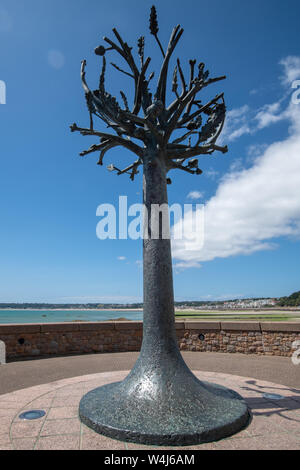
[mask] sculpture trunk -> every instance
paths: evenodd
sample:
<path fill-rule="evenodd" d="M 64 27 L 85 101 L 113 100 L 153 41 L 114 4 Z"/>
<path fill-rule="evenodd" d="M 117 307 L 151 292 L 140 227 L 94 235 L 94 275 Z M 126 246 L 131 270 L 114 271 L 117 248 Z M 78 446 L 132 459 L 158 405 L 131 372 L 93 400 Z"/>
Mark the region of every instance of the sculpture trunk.
<path fill-rule="evenodd" d="M 170 239 L 162 237 L 168 235 L 169 220 L 164 228 L 161 223 L 157 234 L 155 227 L 159 213 L 152 212 L 153 206 L 167 204 L 166 171 L 163 155 L 158 154 L 155 149 L 148 149 L 144 159 L 144 202 L 146 210 L 144 237 L 144 305 L 143 340 L 140 356 L 130 373 L 122 382 L 110 384 L 91 391 L 80 402 L 79 413 L 81 420 L 97 432 L 120 440 L 159 445 L 187 445 L 216 440 L 233 434 L 247 424 L 249 417 L 247 405 L 238 394 L 218 385 L 199 381 L 186 365 L 180 353 L 176 339 L 174 309 Z"/>
<path fill-rule="evenodd" d="M 159 211 L 155 210 L 168 204 L 166 177 L 166 170 L 163 157 L 156 154 L 154 150 L 148 154 L 144 166 L 143 188 L 145 212 L 143 250 L 144 280 L 144 317 L 142 354 L 145 349 L 151 360 L 165 357 L 167 351 L 173 351 L 176 343 L 173 286 L 171 248 L 169 234 L 169 218 L 159 216 Z"/>

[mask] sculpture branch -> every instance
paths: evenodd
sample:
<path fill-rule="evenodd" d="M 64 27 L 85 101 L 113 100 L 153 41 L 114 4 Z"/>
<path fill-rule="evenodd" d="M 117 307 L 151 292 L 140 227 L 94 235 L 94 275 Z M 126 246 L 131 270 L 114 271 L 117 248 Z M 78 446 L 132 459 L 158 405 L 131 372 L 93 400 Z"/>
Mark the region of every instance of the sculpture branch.
<path fill-rule="evenodd" d="M 114 143 L 107 143 L 107 144 L 102 151 L 101 151 L 99 160 L 97 164 L 101 166 L 103 165 L 103 159 L 106 153 L 111 149 L 119 145 L 120 144 Z"/>
<path fill-rule="evenodd" d="M 197 93 L 202 89 L 213 83 L 226 79 L 226 76 L 220 76 L 222 77 L 217 77 L 206 82 L 199 81 L 198 79 L 194 79 L 194 85 L 190 91 L 186 94 L 184 98 L 185 100 L 185 105 L 181 108 L 179 116 L 182 112 L 184 108 L 190 101 L 194 101 L 194 98 Z M 168 109 L 168 116 L 171 117 L 172 113 L 181 105 L 182 105 L 183 100 L 181 96 L 180 99 L 176 100 Z M 195 115 L 192 118 L 198 115 L 204 111 L 197 111 Z M 182 124 L 180 121 L 179 125 L 181 126 Z M 186 122 L 188 122 L 188 118 Z M 222 93 L 220 96 L 223 95 Z"/>
<path fill-rule="evenodd" d="M 177 64 L 182 85 L 182 95 L 184 95 L 185 94 L 187 90 L 185 89 L 187 88 L 185 79 L 181 66 L 180 61 L 181 60 L 177 59 Z"/>
<path fill-rule="evenodd" d="M 87 150 L 82 151 L 79 155 L 82 156 L 82 157 L 100 150 L 107 146 L 107 144 L 111 141 L 109 140 L 105 140 L 104 142 L 98 145 L 93 145 Z"/>
<path fill-rule="evenodd" d="M 108 126 L 113 128 L 119 135 L 126 133 L 133 137 L 134 127 L 124 119 L 121 119 L 122 111 L 114 97 L 105 92 L 104 87 L 104 80 L 105 66 L 106 62 L 104 57 L 103 59 L 103 66 L 99 86 L 100 89 L 93 92 L 88 87 L 85 76 L 86 60 L 82 61 L 81 70 L 81 78 L 87 101 L 90 113 L 93 113 L 101 118 Z"/>
<path fill-rule="evenodd" d="M 121 37 L 116 28 L 113 28 L 113 31 L 119 42 L 123 50 L 127 61 L 130 67 L 133 72 L 134 76 L 138 76 L 138 69 L 136 65 L 133 57 L 131 51 L 132 48 L 129 47 L 128 44 L 123 41 Z"/>
<path fill-rule="evenodd" d="M 124 92 L 122 91 L 120 91 L 121 96 L 125 107 L 126 112 L 130 112 L 127 98 Z"/>
<path fill-rule="evenodd" d="M 194 147 L 182 146 L 182 148 L 173 148 L 169 146 L 167 148 L 167 157 L 170 159 L 186 159 L 197 156 L 202 155 L 210 155 L 215 151 L 219 151 L 226 154 L 228 150 L 227 146 L 222 147 L 214 144 L 209 144 L 211 145 Z"/>
<path fill-rule="evenodd" d="M 148 57 L 142 67 L 141 73 L 139 75 L 138 82 L 136 88 L 136 93 L 134 107 L 132 113 L 133 114 L 138 114 L 140 110 L 141 106 L 142 96 L 142 89 L 145 78 L 145 74 L 152 58 Z"/>
<path fill-rule="evenodd" d="M 191 60 L 189 61 L 190 67 L 190 75 L 189 90 L 191 90 L 193 85 L 194 77 L 194 69 L 196 64 L 196 60 Z M 187 114 L 190 114 L 191 109 L 194 102 L 195 101 L 191 100 L 187 107 Z"/>
<path fill-rule="evenodd" d="M 153 144 L 167 164 L 190 173 L 195 173 L 195 169 L 188 164 L 186 168 L 182 165 L 184 161 L 198 155 L 209 155 L 216 151 L 225 153 L 228 148 L 216 145 L 217 140 L 221 133 L 224 125 L 226 111 L 223 93 L 217 95 L 204 106 L 196 96 L 202 89 L 225 78 L 225 76 L 208 79 L 209 73 L 202 62 L 198 64 L 198 74 L 195 73 L 196 60 L 189 60 L 190 70 L 189 81 L 186 80 L 178 57 L 173 75 L 172 90 L 177 97 L 167 108 L 166 103 L 166 89 L 169 64 L 173 53 L 183 33 L 183 29 L 178 24 L 172 31 L 167 48 L 165 53 L 158 37 L 158 26 L 156 9 L 152 6 L 150 20 L 150 31 L 158 43 L 163 56 L 163 60 L 159 75 L 155 94 L 153 99 L 149 89 L 149 83 L 154 75 L 153 71 L 147 81 L 146 74 L 151 60 L 150 56 L 145 59 L 145 37 L 141 36 L 137 43 L 140 62 L 140 70 L 137 66 L 131 48 L 122 38 L 116 28 L 112 29 L 117 41 L 117 43 L 106 37 L 103 38 L 110 47 L 98 46 L 95 50 L 96 55 L 103 56 L 103 63 L 98 90 L 91 91 L 86 82 L 86 61 L 82 61 L 81 72 L 81 77 L 90 117 L 90 129 L 80 128 L 75 124 L 71 127 L 71 131 L 78 131 L 83 135 L 93 135 L 101 138 L 100 144 L 94 145 L 80 153 L 83 156 L 100 150 L 100 166 L 106 152 L 115 146 L 122 146 L 139 156 L 139 165 L 147 153 L 148 146 Z M 105 91 L 105 80 L 106 64 L 105 53 L 112 50 L 117 52 L 125 61 L 129 67 L 130 73 L 112 62 L 113 67 L 127 76 L 134 79 L 134 100 L 131 112 L 125 92 L 120 91 L 122 108 L 115 98 Z M 109 127 L 113 129 L 116 135 L 94 130 L 93 115 L 97 116 Z M 120 170 L 122 174 L 132 170 L 131 176 L 136 175 L 137 161 L 130 169 Z M 182 135 L 177 137 L 170 143 L 172 132 L 183 129 Z M 143 142 L 144 147 L 139 146 L 130 139 L 136 139 Z M 178 93 L 178 73 L 181 81 L 181 94 Z M 138 116 L 142 108 L 144 116 Z M 208 116 L 204 121 L 203 115 Z M 198 108 L 194 112 L 193 107 Z"/>
<path fill-rule="evenodd" d="M 166 87 L 168 68 L 170 59 L 175 48 L 179 40 L 182 35 L 184 30 L 178 25 L 174 28 L 172 33 L 170 39 L 168 47 L 162 66 L 158 82 L 156 94 L 156 98 L 161 101 L 165 106 L 166 91 Z"/>
<path fill-rule="evenodd" d="M 198 168 L 198 160 L 196 160 L 189 162 L 187 166 L 184 166 L 182 165 L 183 161 L 179 160 L 179 162 L 172 162 L 169 167 L 170 170 L 174 169 L 178 169 L 189 173 L 191 174 L 195 174 L 200 175 L 203 173 L 201 169 Z"/>
<path fill-rule="evenodd" d="M 193 85 L 194 75 L 194 69 L 196 64 L 196 60 L 191 60 L 189 61 L 190 67 L 190 76 L 189 89 L 190 91 Z"/>
<path fill-rule="evenodd" d="M 108 165 L 107 169 L 110 171 L 117 171 L 117 174 L 118 176 L 124 174 L 130 174 L 130 178 L 133 182 L 135 175 L 139 173 L 137 169 L 142 163 L 143 162 L 139 159 L 129 166 L 122 170 L 121 170 L 112 164 L 110 165 Z M 131 169 L 131 173 L 130 171 Z"/>
<path fill-rule="evenodd" d="M 144 54 L 145 42 L 145 38 L 146 37 L 142 36 L 138 39 L 138 52 L 140 59 L 142 67 L 143 66 L 144 60 Z"/>
<path fill-rule="evenodd" d="M 202 84 L 200 82 L 195 84 L 191 90 L 186 94 L 185 98 L 179 101 L 177 109 L 171 118 L 168 123 L 168 127 L 165 136 L 165 142 L 168 142 L 169 139 L 174 129 L 175 129 L 181 114 L 186 106 L 189 102 L 198 92 L 201 88 Z"/>
<path fill-rule="evenodd" d="M 111 62 L 111 65 L 116 69 L 126 75 L 132 78 L 135 78 L 134 75 L 131 74 L 125 71 L 115 64 Z"/>
<path fill-rule="evenodd" d="M 157 34 L 159 30 L 158 26 L 157 15 L 155 6 L 152 6 L 151 10 L 150 19 L 150 31 L 151 33 L 155 38 L 162 53 L 163 57 L 165 57 L 165 55 L 164 51 Z"/>
<path fill-rule="evenodd" d="M 225 95 L 222 93 L 218 95 L 213 99 L 205 105 L 201 106 L 196 112 L 192 114 L 187 116 L 179 121 L 178 122 L 178 127 L 181 127 L 188 123 L 190 121 L 194 119 L 202 113 L 208 110 L 210 107 L 211 106 L 219 101 Z"/>
<path fill-rule="evenodd" d="M 193 130 L 191 130 L 185 134 L 181 137 L 177 139 L 176 139 L 171 143 L 174 144 L 178 144 L 182 142 L 188 138 L 186 137 L 190 137 L 189 136 L 194 134 L 198 134 L 199 133 Z"/>
<path fill-rule="evenodd" d="M 89 135 L 93 135 L 98 137 L 102 137 L 116 144 L 117 144 L 121 145 L 130 150 L 134 153 L 139 156 L 143 156 L 143 149 L 134 143 L 130 141 L 114 135 L 101 132 L 85 128 L 81 128 L 76 125 L 76 123 L 75 123 L 71 126 L 70 127 L 72 132 L 78 131 L 81 135 L 85 136 Z"/>
<path fill-rule="evenodd" d="M 109 38 L 105 37 L 104 36 L 104 41 L 108 43 L 115 50 L 121 55 L 128 64 L 133 73 L 136 82 L 136 84 L 138 79 L 139 73 L 130 49 L 129 47 L 122 39 L 115 27 L 113 31 L 119 42 L 121 46 L 121 48 L 111 40 Z"/>

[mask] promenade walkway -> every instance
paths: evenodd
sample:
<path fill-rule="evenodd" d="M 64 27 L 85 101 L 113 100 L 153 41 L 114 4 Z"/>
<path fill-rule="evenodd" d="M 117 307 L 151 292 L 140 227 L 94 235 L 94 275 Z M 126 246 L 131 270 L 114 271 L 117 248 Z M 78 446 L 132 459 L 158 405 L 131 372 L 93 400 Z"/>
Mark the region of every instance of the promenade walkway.
<path fill-rule="evenodd" d="M 84 375 L 103 372 L 130 370 L 140 354 L 136 352 L 125 352 L 127 353 L 97 354 L 39 359 L 28 361 L 12 362 L 0 368 L 0 395 L 12 391 L 63 379 Z M 300 366 L 294 366 L 290 358 L 280 357 L 222 353 L 203 352 L 182 352 L 183 358 L 192 370 L 200 370 L 212 372 L 223 372 L 229 374 L 251 377 L 293 387 L 300 388 Z"/>

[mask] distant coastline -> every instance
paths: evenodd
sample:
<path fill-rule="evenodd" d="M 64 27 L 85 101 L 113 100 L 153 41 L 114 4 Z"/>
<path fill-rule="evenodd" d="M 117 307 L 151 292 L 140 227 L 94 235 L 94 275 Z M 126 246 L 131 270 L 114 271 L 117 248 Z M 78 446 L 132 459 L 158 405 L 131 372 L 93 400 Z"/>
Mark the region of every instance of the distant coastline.
<path fill-rule="evenodd" d="M 273 298 L 266 297 L 225 300 L 195 301 L 174 301 L 175 311 L 188 311 L 195 312 L 208 311 L 212 312 L 223 311 L 227 311 L 236 312 L 240 310 L 244 312 L 249 311 L 269 311 L 296 310 L 300 311 L 300 290 L 287 297 Z M 56 312 L 106 312 L 143 312 L 143 302 L 118 304 L 112 303 L 65 303 L 61 304 L 57 303 L 33 302 L 0 302 L 0 311 L 37 312 L 41 311 Z"/>
<path fill-rule="evenodd" d="M 143 311 L 143 308 L 125 308 L 121 307 L 115 308 L 45 308 L 12 308 L 8 307 L 4 308 L 0 307 L 0 311 L 21 311 L 19 310 L 26 311 L 101 311 L 114 311 L 118 310 L 127 311 Z"/>
<path fill-rule="evenodd" d="M 300 307 L 274 307 L 236 308 L 236 309 L 220 307 L 213 308 L 205 307 L 198 307 L 176 306 L 174 307 L 175 312 L 195 312 L 200 314 L 204 312 L 213 314 L 218 313 L 228 313 L 232 314 L 241 313 L 253 313 L 292 312 L 299 313 Z M 0 307 L 0 312 L 73 312 L 121 312 L 143 312 L 143 308 L 127 308 L 123 307 L 113 308 L 46 308 L 17 308 L 5 307 L 7 308 Z"/>

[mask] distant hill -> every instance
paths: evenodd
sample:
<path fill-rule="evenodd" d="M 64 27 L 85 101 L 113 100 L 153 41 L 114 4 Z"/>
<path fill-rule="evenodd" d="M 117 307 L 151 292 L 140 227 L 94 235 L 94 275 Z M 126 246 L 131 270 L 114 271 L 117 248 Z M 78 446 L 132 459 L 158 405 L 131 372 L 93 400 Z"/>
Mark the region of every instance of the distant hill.
<path fill-rule="evenodd" d="M 189 308 L 207 308 L 211 309 L 222 308 L 251 308 L 274 307 L 275 303 L 277 307 L 296 307 L 300 306 L 300 290 L 287 297 L 275 298 L 253 298 L 210 301 L 175 301 L 174 303 L 175 307 L 184 309 Z M 108 303 L 104 304 L 95 303 L 79 304 L 61 304 L 39 303 L 0 303 L 0 309 L 34 309 L 49 310 L 53 309 L 62 310 L 69 309 L 73 310 L 80 309 L 111 309 L 115 310 L 128 309 L 143 309 L 143 303 L 125 304 Z M 266 302 L 260 304 L 261 300 Z"/>
<path fill-rule="evenodd" d="M 116 309 L 116 310 L 124 308 L 130 308 L 134 309 L 143 307 L 143 303 L 129 304 L 115 304 L 111 303 L 105 304 L 92 303 L 84 304 L 61 304 L 39 303 L 0 303 L 0 309 L 40 309 L 44 310 L 55 309 L 62 310 L 69 309 L 73 310 L 80 309 Z"/>
<path fill-rule="evenodd" d="M 296 292 L 287 297 L 282 297 L 278 299 L 278 301 L 277 305 L 282 306 L 286 306 L 295 307 L 300 306 L 300 291 Z"/>

